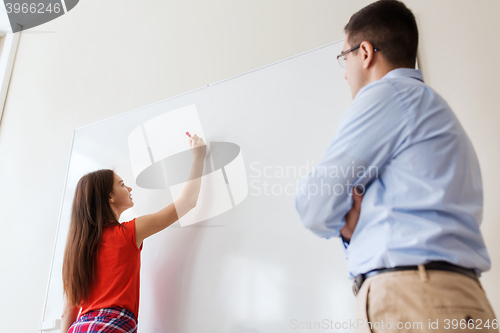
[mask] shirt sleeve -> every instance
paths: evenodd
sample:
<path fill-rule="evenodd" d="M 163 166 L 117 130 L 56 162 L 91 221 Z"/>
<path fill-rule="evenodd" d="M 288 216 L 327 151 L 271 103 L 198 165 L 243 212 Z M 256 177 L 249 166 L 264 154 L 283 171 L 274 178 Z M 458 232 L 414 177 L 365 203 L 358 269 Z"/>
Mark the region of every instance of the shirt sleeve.
<path fill-rule="evenodd" d="M 137 248 L 136 240 L 135 221 L 135 217 L 133 220 L 126 222 L 120 223 L 125 227 L 125 236 L 129 242 L 136 250 L 141 251 L 142 251 L 143 246 L 143 242 L 141 243 L 141 247 Z"/>
<path fill-rule="evenodd" d="M 360 90 L 338 126 L 337 132 L 322 159 L 309 175 L 299 180 L 295 196 L 295 206 L 303 225 L 319 237 L 328 238 L 340 236 L 340 230 L 345 224 L 345 215 L 351 208 L 353 203 L 352 194 L 352 187 L 360 185 L 364 192 L 373 180 L 379 176 L 388 162 L 407 142 L 409 117 L 404 106 L 390 83 L 377 81 L 366 86 Z"/>

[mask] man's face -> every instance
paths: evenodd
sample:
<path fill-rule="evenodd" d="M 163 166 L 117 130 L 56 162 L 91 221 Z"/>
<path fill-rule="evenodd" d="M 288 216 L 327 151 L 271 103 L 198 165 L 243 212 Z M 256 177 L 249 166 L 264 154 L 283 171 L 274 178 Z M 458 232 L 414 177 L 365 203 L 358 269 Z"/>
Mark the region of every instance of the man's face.
<path fill-rule="evenodd" d="M 354 99 L 358 91 L 366 84 L 365 73 L 362 66 L 362 54 L 360 49 L 358 49 L 345 55 L 346 61 L 346 68 L 345 79 L 347 80 L 350 87 L 353 99 Z M 353 45 L 348 44 L 348 35 L 344 42 L 343 51 L 349 50 Z"/>

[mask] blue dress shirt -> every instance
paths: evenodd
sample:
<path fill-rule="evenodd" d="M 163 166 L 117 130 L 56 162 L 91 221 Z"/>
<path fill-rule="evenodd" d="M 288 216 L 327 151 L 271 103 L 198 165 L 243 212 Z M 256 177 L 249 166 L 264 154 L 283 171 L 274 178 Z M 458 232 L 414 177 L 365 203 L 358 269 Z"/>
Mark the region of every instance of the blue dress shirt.
<path fill-rule="evenodd" d="M 379 268 L 422 264 L 435 260 L 441 260 L 476 270 L 479 274 L 490 269 L 490 260 L 479 228 L 482 218 L 483 193 L 479 163 L 471 142 L 458 120 L 444 99 L 424 83 L 421 71 L 409 68 L 399 68 L 389 72 L 381 79 L 370 83 L 360 89 L 340 123 L 334 138 L 321 161 L 308 176 L 299 180 L 295 200 L 296 209 L 304 226 L 322 238 L 340 237 L 340 230 L 345 224 L 345 214 L 353 207 L 352 187 L 360 185 L 364 193 L 359 220 L 348 245 L 344 241 L 344 252 L 349 261 L 349 272 L 351 277 Z"/>

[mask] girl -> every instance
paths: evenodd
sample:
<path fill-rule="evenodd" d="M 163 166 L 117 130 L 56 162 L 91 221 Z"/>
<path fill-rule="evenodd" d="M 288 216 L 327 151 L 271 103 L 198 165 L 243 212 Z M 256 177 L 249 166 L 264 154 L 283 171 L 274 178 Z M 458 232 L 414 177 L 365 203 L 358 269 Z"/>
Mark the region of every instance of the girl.
<path fill-rule="evenodd" d="M 206 145 L 201 137 L 194 135 L 188 140 L 194 158 L 189 178 L 179 199 L 156 213 L 138 217 L 128 222 L 118 223 L 121 213 L 134 205 L 131 195 L 132 188 L 126 186 L 121 178 L 111 170 L 104 169 L 87 174 L 80 179 L 76 188 L 73 202 L 70 226 L 65 250 L 63 266 L 63 280 L 65 300 L 60 332 L 68 333 L 91 332 L 137 332 L 137 320 L 139 305 L 140 253 L 144 239 L 166 228 L 195 207 L 199 194 L 204 160 L 206 153 Z M 80 317 L 75 321 L 81 308 Z"/>

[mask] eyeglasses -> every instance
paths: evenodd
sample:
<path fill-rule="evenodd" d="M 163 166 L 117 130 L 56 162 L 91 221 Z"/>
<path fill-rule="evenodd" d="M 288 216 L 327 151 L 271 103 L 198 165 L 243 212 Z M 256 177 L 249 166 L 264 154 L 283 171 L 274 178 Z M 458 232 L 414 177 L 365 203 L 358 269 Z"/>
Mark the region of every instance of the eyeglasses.
<path fill-rule="evenodd" d="M 346 68 L 346 60 L 345 56 L 349 53 L 359 48 L 361 44 L 357 44 L 359 45 L 355 46 L 348 50 L 341 52 L 341 54 L 337 56 L 337 59 L 341 67 Z M 376 48 L 373 49 L 375 52 L 378 51 L 380 50 Z"/>

